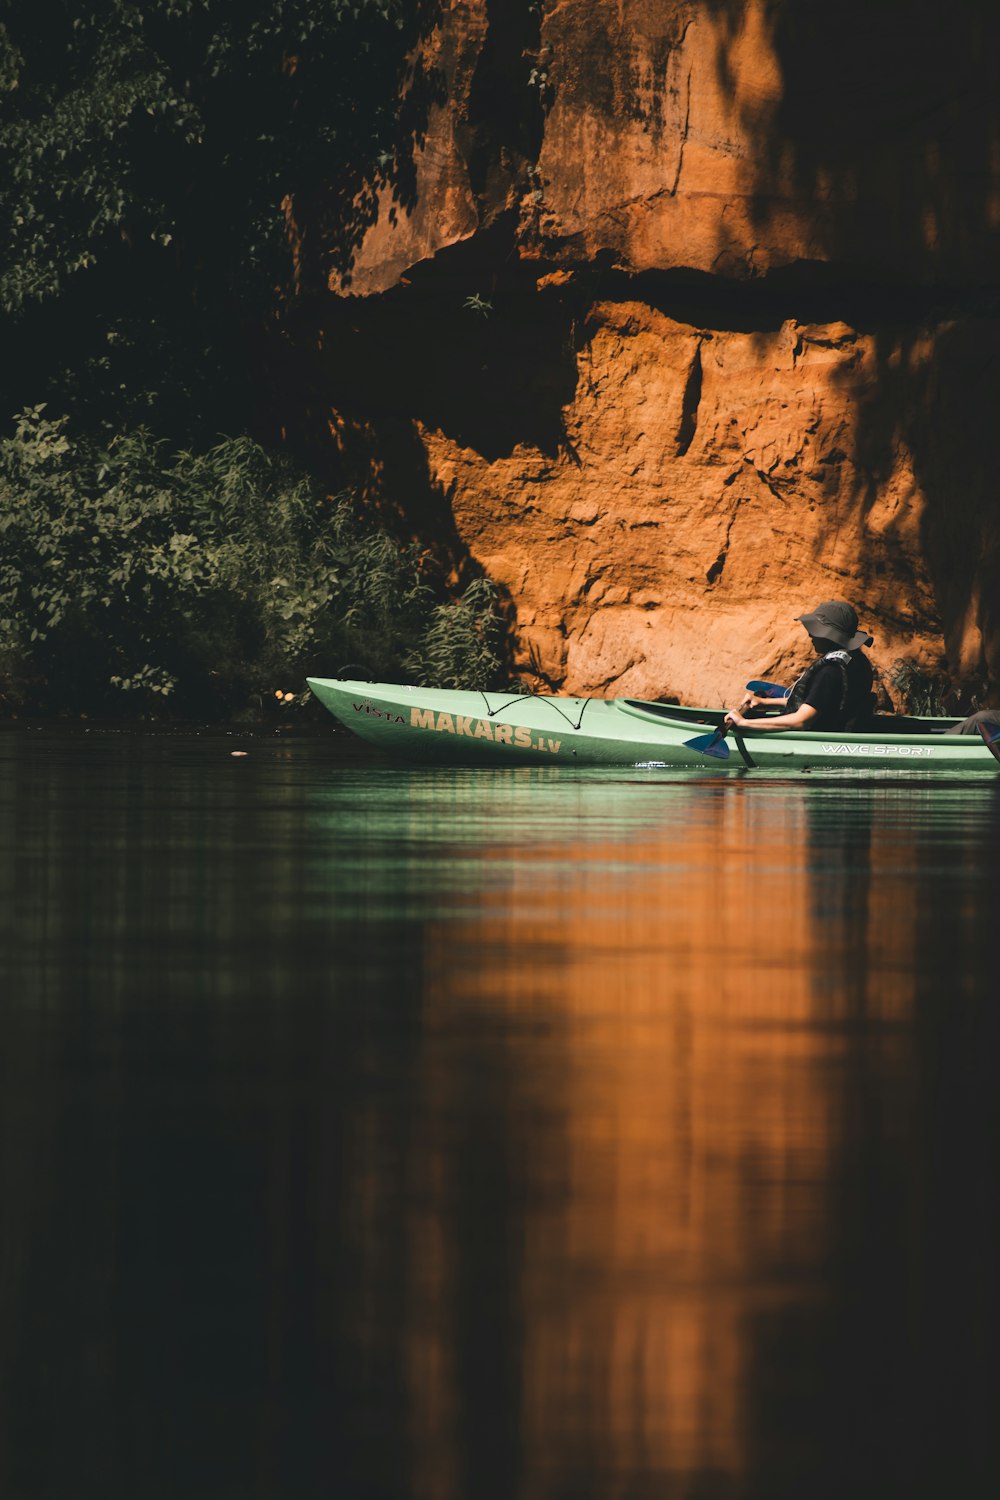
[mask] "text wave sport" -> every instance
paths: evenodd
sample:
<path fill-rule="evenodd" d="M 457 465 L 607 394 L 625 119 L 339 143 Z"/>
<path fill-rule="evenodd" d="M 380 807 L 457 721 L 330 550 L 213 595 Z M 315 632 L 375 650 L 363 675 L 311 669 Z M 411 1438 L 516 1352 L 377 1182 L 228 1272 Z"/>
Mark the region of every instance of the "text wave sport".
<path fill-rule="evenodd" d="M 997 771 L 997 762 L 980 736 L 958 736 L 942 732 L 951 720 L 900 718 L 882 721 L 896 732 L 822 733 L 744 729 L 739 734 L 745 748 L 722 763 L 690 745 L 691 738 L 705 740 L 723 721 L 724 709 L 687 708 L 624 698 L 610 699 L 528 696 L 491 692 L 438 690 L 372 682 L 308 678 L 310 690 L 340 723 L 384 752 L 409 760 L 465 765 L 488 764 L 607 766 L 661 765 L 742 769 L 748 764 L 756 768 L 791 771 L 818 768 L 883 769 L 921 774 L 936 771 Z"/>

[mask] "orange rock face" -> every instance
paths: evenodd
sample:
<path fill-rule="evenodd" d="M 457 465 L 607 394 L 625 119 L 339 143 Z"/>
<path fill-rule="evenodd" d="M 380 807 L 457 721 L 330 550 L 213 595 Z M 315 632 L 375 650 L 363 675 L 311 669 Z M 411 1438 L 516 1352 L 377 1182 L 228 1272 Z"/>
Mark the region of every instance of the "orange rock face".
<path fill-rule="evenodd" d="M 543 29 L 551 101 L 538 166 L 543 194 L 539 218 L 543 236 L 595 256 L 610 250 L 618 264 L 633 270 L 685 266 L 738 278 L 801 261 L 827 262 L 908 279 L 972 282 L 992 278 L 1000 216 L 996 102 L 979 91 L 995 91 L 997 24 L 976 0 L 959 0 L 946 25 L 932 11 L 894 0 L 875 7 L 850 0 L 833 7 L 787 0 L 573 0 L 548 7 Z"/>
<path fill-rule="evenodd" d="M 673 694 L 684 700 L 719 700 L 739 688 L 748 669 L 789 674 L 809 655 L 808 643 L 793 617 L 822 598 L 851 596 L 864 617 L 879 621 L 876 660 L 892 661 L 937 624 L 937 605 L 922 553 L 924 506 L 911 455 L 902 444 L 877 496 L 869 499 L 855 459 L 860 409 L 878 381 L 874 345 L 844 325 L 802 326 L 790 322 L 773 334 L 724 334 L 679 323 L 640 303 L 598 304 L 590 312 L 574 398 L 565 406 L 565 449 L 548 463 L 526 445 L 484 467 L 480 455 L 438 431 L 421 429 L 434 480 L 449 497 L 457 527 L 482 566 L 517 602 L 522 667 L 532 663 L 545 679 L 583 693 Z M 511 496 L 517 496 L 517 525 L 511 526 Z"/>
<path fill-rule="evenodd" d="M 873 655 L 887 683 L 899 658 L 984 698 L 1000 691 L 1000 509 L 994 495 L 992 434 L 1000 391 L 992 352 L 1000 213 L 1000 103 L 995 78 L 1000 22 L 972 0 L 957 0 L 947 27 L 908 4 L 825 7 L 780 0 L 554 0 L 535 6 L 451 0 L 426 44 L 439 86 L 413 154 L 415 192 L 406 209 L 387 195 L 346 276 L 339 272 L 314 316 L 324 331 L 319 380 L 343 454 L 363 470 L 372 494 L 408 528 L 446 551 L 457 571 L 485 570 L 510 598 L 515 666 L 559 690 L 717 700 L 734 695 L 747 675 L 789 676 L 809 655 L 796 615 L 825 597 L 850 599 L 877 640 Z"/>

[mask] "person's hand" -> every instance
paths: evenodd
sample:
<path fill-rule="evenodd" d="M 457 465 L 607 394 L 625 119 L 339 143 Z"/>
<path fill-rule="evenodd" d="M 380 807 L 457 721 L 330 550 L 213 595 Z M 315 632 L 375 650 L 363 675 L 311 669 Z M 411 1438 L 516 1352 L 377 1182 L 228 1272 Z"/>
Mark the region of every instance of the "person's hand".
<path fill-rule="evenodd" d="M 741 713 L 735 709 L 729 709 L 725 716 L 725 722 L 736 727 L 744 727 L 746 722 Z"/>

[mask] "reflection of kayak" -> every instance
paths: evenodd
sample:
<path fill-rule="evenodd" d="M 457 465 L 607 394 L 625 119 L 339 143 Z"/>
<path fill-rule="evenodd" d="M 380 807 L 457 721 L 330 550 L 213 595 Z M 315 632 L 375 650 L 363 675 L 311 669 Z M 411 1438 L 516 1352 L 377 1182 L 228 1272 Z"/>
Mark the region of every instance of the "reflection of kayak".
<path fill-rule="evenodd" d="M 337 720 L 384 751 L 406 759 L 454 763 L 609 765 L 663 764 L 720 768 L 720 764 L 685 743 L 705 736 L 722 723 L 724 710 L 686 708 L 634 700 L 520 696 L 510 693 L 437 690 L 378 683 L 309 678 L 309 687 Z M 896 731 L 864 734 L 742 730 L 743 741 L 756 767 L 786 770 L 845 767 L 918 772 L 997 769 L 990 752 L 979 737 L 943 734 L 950 720 L 901 718 L 882 721 Z M 737 770 L 744 764 L 739 755 L 724 763 Z"/>

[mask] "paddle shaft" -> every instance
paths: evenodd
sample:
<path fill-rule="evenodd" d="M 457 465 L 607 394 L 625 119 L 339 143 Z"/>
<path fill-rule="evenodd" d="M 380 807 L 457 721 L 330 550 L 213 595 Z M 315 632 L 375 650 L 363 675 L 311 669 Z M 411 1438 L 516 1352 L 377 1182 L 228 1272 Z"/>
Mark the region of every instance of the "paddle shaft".
<path fill-rule="evenodd" d="M 747 769 L 756 769 L 756 765 L 749 753 L 739 731 L 735 725 L 724 721 L 715 732 L 709 741 L 703 748 L 695 745 L 703 753 L 711 753 L 712 748 L 722 742 L 731 732 L 740 755 Z"/>
<path fill-rule="evenodd" d="M 742 736 L 736 726 L 729 725 L 741 757 L 747 769 L 756 769 L 756 763 L 754 762 L 747 749 Z"/>

